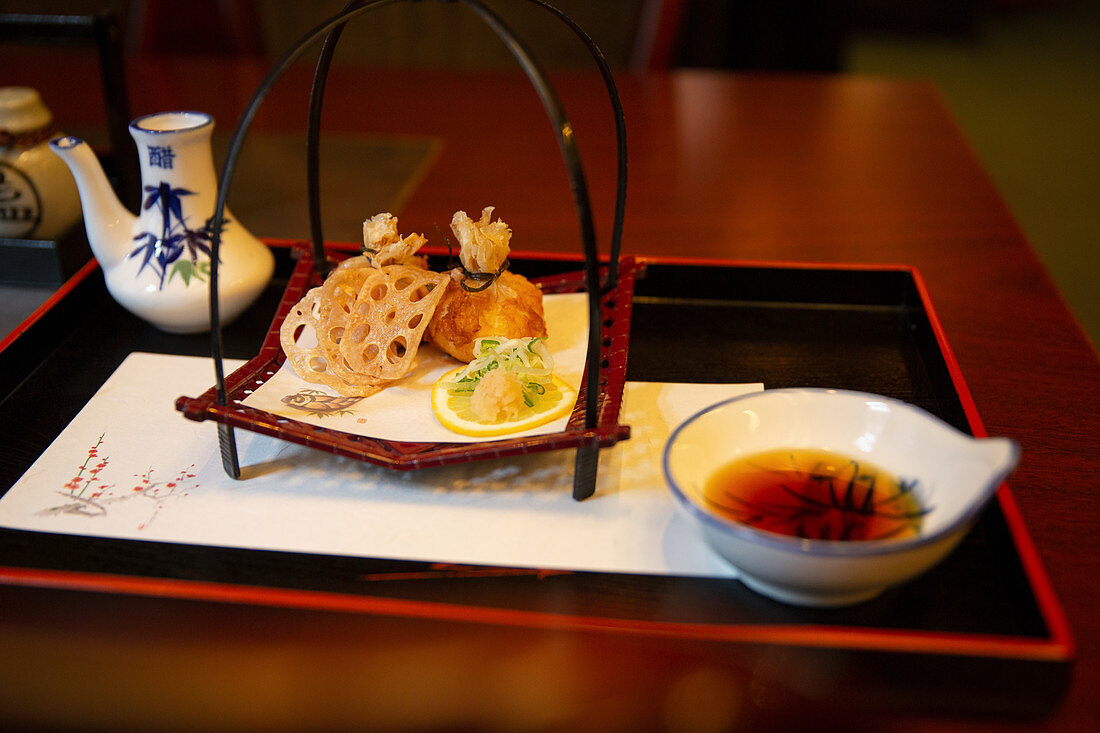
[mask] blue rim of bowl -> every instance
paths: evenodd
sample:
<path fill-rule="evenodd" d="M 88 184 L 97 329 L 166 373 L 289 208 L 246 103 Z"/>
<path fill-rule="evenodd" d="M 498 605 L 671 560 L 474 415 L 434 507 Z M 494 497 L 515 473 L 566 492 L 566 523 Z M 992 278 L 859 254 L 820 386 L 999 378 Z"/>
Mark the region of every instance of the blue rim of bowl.
<path fill-rule="evenodd" d="M 214 120 L 212 115 L 205 112 L 190 110 L 171 110 L 160 112 L 152 113 L 140 116 L 132 120 L 129 125 L 130 129 L 145 133 L 156 135 L 170 133 L 198 130 L 212 124 Z M 161 117 L 167 115 L 189 115 L 204 118 L 201 122 L 192 126 L 167 130 L 158 130 L 150 129 L 140 126 L 140 123 L 148 119 L 156 117 Z"/>
<path fill-rule="evenodd" d="M 1008 439 L 1013 455 L 1008 469 L 996 476 L 979 491 L 971 505 L 956 522 L 934 533 L 900 540 L 869 540 L 854 542 L 849 541 L 805 539 L 761 530 L 721 517 L 702 508 L 680 488 L 673 478 L 669 465 L 670 450 L 681 432 L 704 415 L 734 403 L 756 399 L 772 394 L 829 394 L 881 401 L 907 411 L 915 412 L 950 430 L 972 438 L 928 412 L 910 403 L 876 394 L 850 390 L 819 388 L 780 388 L 741 395 L 720 401 L 698 411 L 679 424 L 669 436 L 662 454 L 662 468 L 667 485 L 679 503 L 703 524 L 729 532 L 749 542 L 790 552 L 832 556 L 869 556 L 891 554 L 908 551 L 934 543 L 972 523 L 1016 465 L 1019 455 L 1019 446 L 1014 440 Z"/>

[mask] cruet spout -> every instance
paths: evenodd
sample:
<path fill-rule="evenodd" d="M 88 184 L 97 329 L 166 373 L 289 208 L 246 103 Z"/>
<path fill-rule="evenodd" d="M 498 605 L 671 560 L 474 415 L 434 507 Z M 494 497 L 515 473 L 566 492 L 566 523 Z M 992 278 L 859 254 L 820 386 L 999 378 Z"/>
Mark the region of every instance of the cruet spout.
<path fill-rule="evenodd" d="M 131 248 L 131 232 L 137 217 L 125 208 L 114 192 L 93 150 L 82 138 L 71 136 L 63 136 L 50 141 L 50 149 L 62 159 L 69 168 L 77 184 L 88 241 L 93 253 L 103 269 L 108 270 L 126 258 Z"/>

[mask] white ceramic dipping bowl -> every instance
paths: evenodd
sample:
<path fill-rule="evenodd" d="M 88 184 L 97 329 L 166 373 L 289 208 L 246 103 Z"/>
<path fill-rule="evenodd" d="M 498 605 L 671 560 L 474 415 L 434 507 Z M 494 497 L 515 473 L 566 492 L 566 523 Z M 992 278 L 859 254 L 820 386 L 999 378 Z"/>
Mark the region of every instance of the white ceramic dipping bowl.
<path fill-rule="evenodd" d="M 680 507 L 699 527 L 708 544 L 738 570 L 744 585 L 775 600 L 803 606 L 845 606 L 871 599 L 889 587 L 913 578 L 942 560 L 966 534 L 984 506 L 1015 467 L 1019 453 L 1017 443 L 1007 438 L 975 439 L 911 404 L 873 394 L 827 389 L 774 389 L 739 397 L 714 404 L 686 420 L 671 434 L 662 457 L 665 477 Z M 927 511 L 917 535 L 899 539 L 845 541 L 800 538 L 757 529 L 712 511 L 703 500 L 704 486 L 718 469 L 737 459 L 776 449 L 815 449 L 835 452 L 876 466 L 902 481 L 916 481 L 916 497 Z"/>

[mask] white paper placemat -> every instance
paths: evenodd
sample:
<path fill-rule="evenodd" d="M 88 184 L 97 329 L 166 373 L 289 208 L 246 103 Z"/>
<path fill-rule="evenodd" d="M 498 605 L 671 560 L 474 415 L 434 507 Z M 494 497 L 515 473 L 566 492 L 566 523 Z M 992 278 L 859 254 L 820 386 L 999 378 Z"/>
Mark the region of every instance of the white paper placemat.
<path fill-rule="evenodd" d="M 511 459 L 411 471 L 393 471 L 240 430 L 236 431 L 244 478 L 234 481 L 222 471 L 214 422 L 190 422 L 173 408 L 175 397 L 203 392 L 214 379 L 210 359 L 136 353 L 131 355 L 19 481 L 0 500 L 0 526 L 37 531 L 205 545 L 440 562 L 616 572 L 736 577 L 736 571 L 712 554 L 674 505 L 660 471 L 660 453 L 671 429 L 690 414 L 720 399 L 760 389 L 761 385 L 703 385 L 628 383 L 621 421 L 632 426 L 632 438 L 601 451 L 596 495 L 579 503 L 571 498 L 574 451 L 558 451 Z"/>

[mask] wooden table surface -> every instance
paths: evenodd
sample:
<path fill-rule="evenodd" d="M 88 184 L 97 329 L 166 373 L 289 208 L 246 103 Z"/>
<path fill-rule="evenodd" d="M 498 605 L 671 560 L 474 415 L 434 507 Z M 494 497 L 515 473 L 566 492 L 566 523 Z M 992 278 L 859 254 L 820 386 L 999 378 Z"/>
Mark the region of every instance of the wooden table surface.
<path fill-rule="evenodd" d="M 679 73 L 618 76 L 627 119 L 631 167 L 623 252 L 635 255 L 913 265 L 921 272 L 988 433 L 1018 439 L 1023 459 L 1010 484 L 1078 642 L 1078 657 L 1063 701 L 1036 719 L 964 716 L 910 706 L 897 715 L 824 696 L 829 669 L 797 669 L 785 653 L 593 632 L 515 628 L 17 587 L 0 589 L 0 708 L 32 720 L 143 726 L 153 714 L 201 728 L 291 727 L 367 721 L 385 727 L 642 730 L 654 721 L 705 726 L 736 721 L 749 730 L 813 719 L 859 729 L 1083 730 L 1100 720 L 1100 634 L 1098 525 L 1100 361 L 932 85 L 919 81 L 882 78 Z M 435 157 L 398 212 L 403 229 L 432 232 L 456 210 L 495 205 L 514 231 L 514 249 L 579 252 L 579 229 L 555 139 L 536 96 L 522 74 L 332 70 L 323 128 L 332 135 L 410 136 L 439 143 Z M 133 115 L 169 109 L 197 109 L 213 113 L 222 132 L 232 127 L 267 67 L 249 63 L 160 61 L 130 67 Z M 552 77 L 573 123 L 589 179 L 601 247 L 607 248 L 614 191 L 614 142 L 610 111 L 598 75 L 572 72 Z M 93 125 L 97 112 L 96 90 L 71 86 L 64 73 L 78 68 L 59 55 L 49 70 L 16 67 L 11 79 L 37 86 L 64 125 Z M 296 67 L 274 89 L 253 123 L 257 133 L 303 132 L 310 69 Z M 355 180 L 324 178 L 323 186 L 355 186 Z"/>

